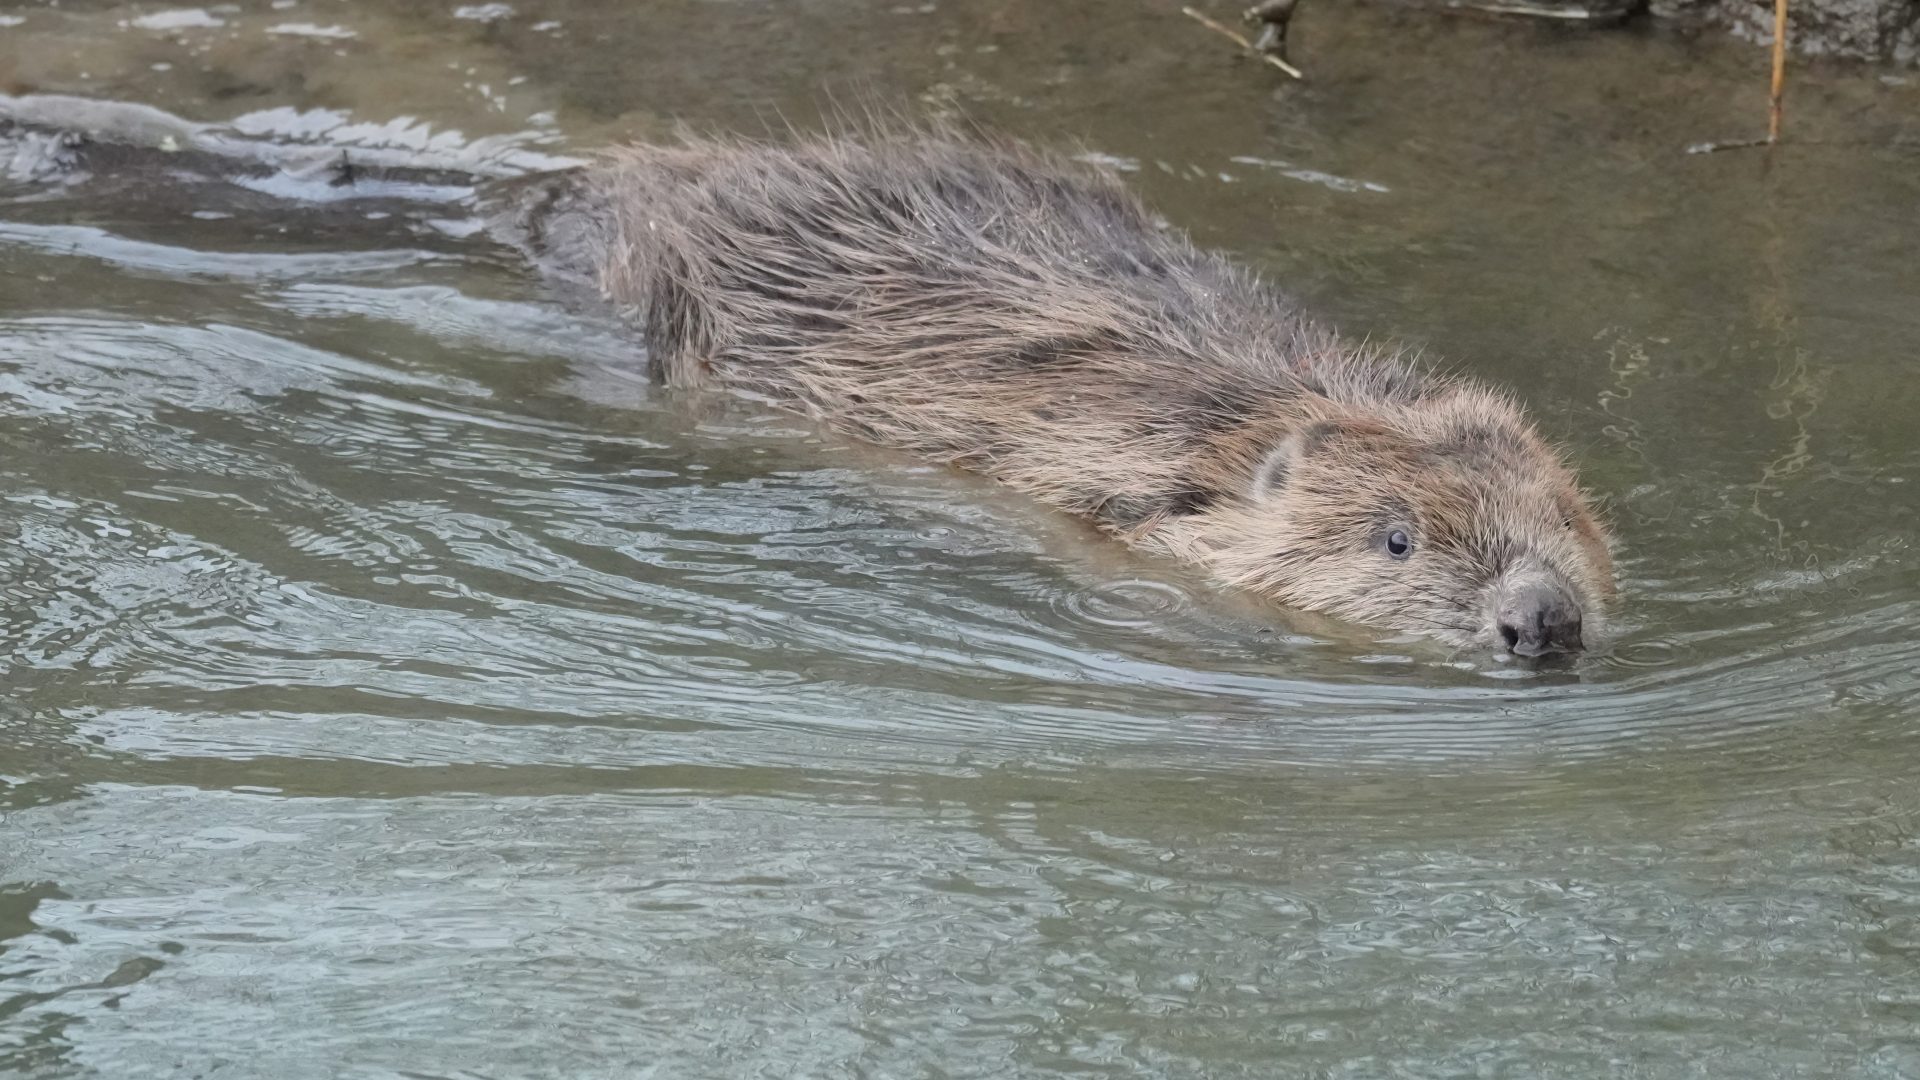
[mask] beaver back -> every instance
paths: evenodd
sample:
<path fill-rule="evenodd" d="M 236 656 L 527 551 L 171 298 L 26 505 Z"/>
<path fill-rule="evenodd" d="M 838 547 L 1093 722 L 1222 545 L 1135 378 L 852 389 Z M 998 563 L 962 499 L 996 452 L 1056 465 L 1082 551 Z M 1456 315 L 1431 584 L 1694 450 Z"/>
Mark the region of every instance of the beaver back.
<path fill-rule="evenodd" d="M 914 136 L 820 140 L 784 147 L 714 140 L 617 149 L 545 205 L 523 199 L 518 218 L 567 241 L 542 253 L 549 267 L 589 277 L 643 325 L 656 376 L 672 386 L 718 382 L 790 400 L 863 437 L 993 473 L 1069 510 L 1123 530 L 1208 505 L 1246 482 L 1260 443 L 1293 422 L 1288 406 L 1305 392 L 1407 400 L 1428 391 L 1428 380 L 1387 357 L 1362 362 L 1283 295 L 1158 222 L 1114 180 L 1085 167 L 1006 144 L 922 133 Z"/>

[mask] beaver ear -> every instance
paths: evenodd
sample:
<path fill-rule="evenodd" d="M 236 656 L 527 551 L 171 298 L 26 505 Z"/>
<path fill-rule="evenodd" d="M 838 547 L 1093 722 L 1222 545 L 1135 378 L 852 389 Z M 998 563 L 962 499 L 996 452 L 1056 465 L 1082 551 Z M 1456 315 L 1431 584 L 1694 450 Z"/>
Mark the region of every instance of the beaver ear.
<path fill-rule="evenodd" d="M 1262 461 L 1254 471 L 1251 495 L 1257 500 L 1272 497 L 1284 491 L 1297 464 L 1321 450 L 1340 433 L 1341 428 L 1337 421 L 1324 420 L 1309 423 L 1287 435 Z"/>

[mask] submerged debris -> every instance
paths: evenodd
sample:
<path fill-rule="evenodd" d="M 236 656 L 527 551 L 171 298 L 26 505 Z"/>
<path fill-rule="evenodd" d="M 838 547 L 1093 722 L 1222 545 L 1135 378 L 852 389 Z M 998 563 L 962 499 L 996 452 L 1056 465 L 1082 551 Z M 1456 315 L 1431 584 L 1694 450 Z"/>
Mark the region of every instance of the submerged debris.
<path fill-rule="evenodd" d="M 1260 25 L 1260 31 L 1252 46 L 1254 51 L 1283 61 L 1287 60 L 1286 51 L 1287 31 L 1298 0 L 1261 0 L 1243 13 L 1243 20 Z"/>
<path fill-rule="evenodd" d="M 1184 14 L 1212 30 L 1234 41 L 1247 53 L 1257 57 L 1278 68 L 1294 78 L 1304 80 L 1304 73 L 1299 69 L 1280 57 L 1257 49 L 1254 43 L 1238 32 L 1219 23 L 1192 7 L 1188 6 L 1181 9 Z"/>

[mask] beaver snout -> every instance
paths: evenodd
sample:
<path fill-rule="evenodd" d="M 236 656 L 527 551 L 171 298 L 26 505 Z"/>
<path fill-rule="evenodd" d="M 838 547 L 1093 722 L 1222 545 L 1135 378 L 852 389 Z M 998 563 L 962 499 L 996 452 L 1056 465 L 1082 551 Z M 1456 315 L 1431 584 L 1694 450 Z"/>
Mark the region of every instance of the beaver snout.
<path fill-rule="evenodd" d="M 1577 601 L 1565 587 L 1551 583 L 1529 583 L 1509 592 L 1497 609 L 1497 627 L 1509 652 L 1518 656 L 1532 658 L 1556 652 L 1578 652 L 1583 648 L 1581 607 Z"/>

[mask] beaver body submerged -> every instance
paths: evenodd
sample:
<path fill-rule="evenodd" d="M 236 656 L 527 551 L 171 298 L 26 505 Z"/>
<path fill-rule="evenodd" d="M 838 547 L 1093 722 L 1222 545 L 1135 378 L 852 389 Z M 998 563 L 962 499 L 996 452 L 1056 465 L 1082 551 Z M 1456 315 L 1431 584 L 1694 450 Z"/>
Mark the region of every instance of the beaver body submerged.
<path fill-rule="evenodd" d="M 786 147 L 712 140 L 618 150 L 564 180 L 516 189 L 494 221 L 552 274 L 589 284 L 643 323 L 655 376 L 670 385 L 725 384 L 789 401 L 860 437 L 980 471 L 1090 520 L 1133 546 L 1200 565 L 1221 581 L 1295 606 L 1527 656 L 1583 649 L 1614 586 L 1607 538 L 1569 471 L 1507 397 L 1466 381 L 1429 374 L 1382 350 L 1341 340 L 1250 274 L 1162 227 L 1112 178 L 1014 146 L 926 134 L 819 140 Z"/>

